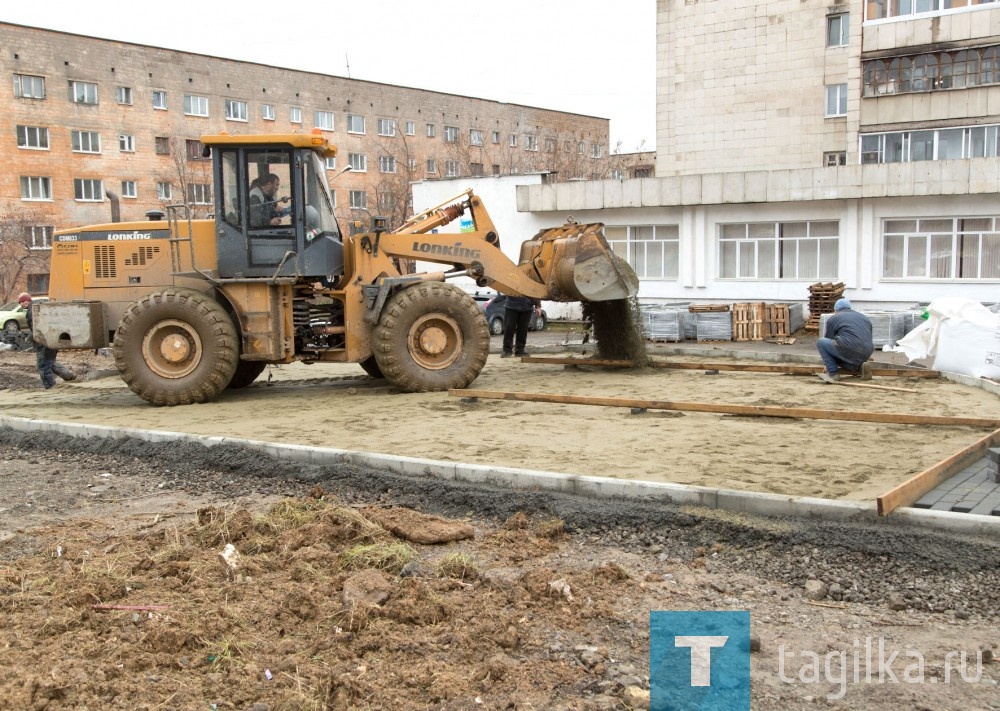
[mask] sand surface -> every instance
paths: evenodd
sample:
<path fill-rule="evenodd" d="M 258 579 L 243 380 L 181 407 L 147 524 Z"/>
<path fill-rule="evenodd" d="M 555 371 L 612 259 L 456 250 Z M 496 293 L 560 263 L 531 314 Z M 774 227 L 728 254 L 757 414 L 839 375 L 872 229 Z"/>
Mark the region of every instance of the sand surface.
<path fill-rule="evenodd" d="M 134 395 L 116 376 L 62 385 L 50 391 L 22 387 L 0 391 L 0 412 L 28 418 L 295 443 L 440 460 L 818 497 L 870 500 L 986 435 L 987 429 L 735 416 L 690 412 L 654 411 L 633 415 L 628 408 L 486 400 L 469 403 L 446 393 L 408 394 L 368 377 L 355 365 L 295 364 L 269 368 L 252 387 L 229 392 L 209 404 L 170 408 L 152 407 Z M 648 369 L 633 371 L 527 363 L 492 355 L 473 388 L 523 392 L 957 416 L 1000 417 L 1000 398 L 944 380 L 876 378 L 874 383 L 917 390 L 909 393 L 828 385 L 811 376 Z M 0 354 L 0 368 L 21 368 L 32 373 L 32 354 Z M 68 352 L 60 358 L 71 366 L 75 362 Z"/>

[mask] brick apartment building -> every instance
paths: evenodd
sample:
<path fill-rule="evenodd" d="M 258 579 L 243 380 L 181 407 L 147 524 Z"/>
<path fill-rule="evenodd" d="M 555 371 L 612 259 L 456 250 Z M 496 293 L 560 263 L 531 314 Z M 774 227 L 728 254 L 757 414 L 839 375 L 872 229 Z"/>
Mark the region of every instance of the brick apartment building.
<path fill-rule="evenodd" d="M 19 233 L 27 235 L 27 251 L 16 276 L 0 277 L 0 300 L 24 287 L 39 294 L 48 291 L 48 249 L 54 228 L 111 221 L 112 205 L 108 192 L 117 197 L 122 221 L 144 220 L 145 213 L 181 201 L 193 206 L 196 217 L 212 212 L 211 162 L 203 157 L 199 136 L 224 131 L 234 134 L 306 132 L 319 128 L 338 146 L 338 156 L 326 162 L 339 216 L 346 219 L 379 213 L 399 222 L 410 209 L 410 182 L 418 180 L 556 171 L 559 180 L 631 175 L 651 167 L 652 157 L 646 154 L 627 165 L 609 162 L 609 123 L 607 119 L 251 63 L 0 22 L 0 65 L 8 79 L 0 84 L 0 103 L 7 108 L 0 126 L 0 154 L 8 168 L 0 178 L 0 243 Z"/>

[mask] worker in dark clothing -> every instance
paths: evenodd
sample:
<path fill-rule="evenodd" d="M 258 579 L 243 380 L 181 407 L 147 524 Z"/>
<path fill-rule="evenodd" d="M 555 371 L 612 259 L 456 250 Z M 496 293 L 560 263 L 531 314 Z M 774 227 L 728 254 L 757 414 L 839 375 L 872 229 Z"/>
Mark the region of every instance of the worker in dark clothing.
<path fill-rule="evenodd" d="M 528 297 L 507 296 L 505 304 L 505 316 L 502 352 L 501 357 L 505 358 L 514 355 L 521 356 L 525 355 L 527 333 L 533 312 L 538 316 L 541 312 L 541 304 L 540 300 Z"/>
<path fill-rule="evenodd" d="M 836 382 L 841 378 L 840 369 L 851 371 L 851 375 L 859 375 L 862 380 L 871 380 L 871 367 L 868 361 L 874 350 L 871 321 L 861 313 L 852 310 L 850 300 L 841 297 L 834 305 L 835 314 L 826 321 L 825 337 L 817 339 L 817 348 L 827 370 L 818 376 L 826 382 Z"/>
<path fill-rule="evenodd" d="M 72 370 L 56 362 L 58 351 L 36 342 L 35 346 L 36 356 L 36 367 L 39 373 L 44 388 L 49 389 L 56 384 L 55 376 L 57 375 L 65 381 L 75 380 L 76 376 Z M 27 293 L 21 293 L 18 298 L 19 305 L 24 308 L 26 321 L 29 332 L 33 332 L 32 296 Z"/>

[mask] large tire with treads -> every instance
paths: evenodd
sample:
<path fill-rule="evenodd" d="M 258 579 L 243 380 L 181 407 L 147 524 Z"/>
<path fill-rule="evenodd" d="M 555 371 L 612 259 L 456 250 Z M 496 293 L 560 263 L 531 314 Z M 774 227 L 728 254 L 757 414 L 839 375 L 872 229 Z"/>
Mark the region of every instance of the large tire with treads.
<path fill-rule="evenodd" d="M 360 361 L 359 364 L 368 375 L 376 379 L 382 379 L 385 377 L 381 371 L 374 355 L 364 360 Z"/>
<path fill-rule="evenodd" d="M 225 389 L 232 379 L 238 364 L 239 338 L 232 320 L 223 307 L 210 296 L 190 289 L 169 288 L 150 294 L 131 304 L 122 317 L 117 327 L 113 347 L 116 366 L 131 390 L 152 404 L 168 406 L 208 402 Z"/>
<path fill-rule="evenodd" d="M 376 361 L 385 378 L 402 389 L 414 392 L 436 391 L 466 387 L 476 379 L 484 366 L 489 352 L 490 334 L 483 311 L 467 293 L 456 287 L 441 282 L 423 282 L 401 290 L 388 299 L 374 332 L 373 349 Z"/>
<path fill-rule="evenodd" d="M 227 387 L 229 389 L 240 389 L 248 386 L 254 382 L 266 368 L 267 363 L 259 361 L 248 361 L 243 359 L 239 360 L 234 373 Z"/>

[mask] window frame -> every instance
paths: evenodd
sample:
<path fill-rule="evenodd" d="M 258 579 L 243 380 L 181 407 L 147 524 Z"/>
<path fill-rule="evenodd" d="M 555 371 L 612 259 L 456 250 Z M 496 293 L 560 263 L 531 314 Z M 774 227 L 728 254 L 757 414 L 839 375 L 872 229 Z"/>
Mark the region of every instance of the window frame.
<path fill-rule="evenodd" d="M 848 83 L 842 83 L 825 85 L 825 101 L 824 118 L 841 118 L 847 116 L 848 90 Z M 835 113 L 831 112 L 832 103 L 836 101 Z"/>
<path fill-rule="evenodd" d="M 367 210 L 367 195 L 365 190 L 349 190 L 349 204 L 351 209 L 356 210 Z"/>
<path fill-rule="evenodd" d="M 850 37 L 850 12 L 838 12 L 827 15 L 827 33 L 826 44 L 827 48 L 841 48 L 849 45 Z"/>
<path fill-rule="evenodd" d="M 378 135 L 384 137 L 395 137 L 397 134 L 397 125 L 395 119 L 379 118 L 378 120 Z"/>
<path fill-rule="evenodd" d="M 104 191 L 102 179 L 87 178 L 74 178 L 74 200 L 78 202 L 104 202 Z"/>
<path fill-rule="evenodd" d="M 290 123 L 297 124 L 302 124 L 302 111 L 301 107 L 289 107 L 289 119 Z"/>
<path fill-rule="evenodd" d="M 96 131 L 73 129 L 71 131 L 71 152 L 75 153 L 96 154 L 101 154 L 101 142 L 100 133 Z"/>
<path fill-rule="evenodd" d="M 156 183 L 157 195 L 157 199 L 161 201 L 167 201 L 172 200 L 172 183 L 165 181 L 159 181 Z"/>
<path fill-rule="evenodd" d="M 396 174 L 396 161 L 394 156 L 388 155 L 381 155 L 379 158 L 379 172 L 386 174 Z"/>
<path fill-rule="evenodd" d="M 443 138 L 445 142 L 452 143 L 456 143 L 459 139 L 460 131 L 459 127 L 446 125 L 444 127 Z"/>
<path fill-rule="evenodd" d="M 880 280 L 889 282 L 970 283 L 1000 283 L 1000 215 L 982 216 L 904 217 L 883 218 L 880 225 Z M 897 242 L 898 255 L 893 258 L 890 254 L 890 241 Z M 888 229 L 890 225 L 904 226 L 912 222 L 912 229 Z M 975 222 L 990 222 L 987 228 L 977 228 Z M 963 274 L 968 269 L 976 270 L 974 277 Z M 948 274 L 938 275 L 942 267 L 947 268 Z M 945 222 L 949 224 L 949 230 L 940 229 Z M 983 276 L 987 269 L 993 273 Z M 918 270 L 923 273 L 915 273 L 910 270 Z"/>
<path fill-rule="evenodd" d="M 354 114 L 347 114 L 347 134 L 366 135 L 366 121 L 364 115 Z"/>
<path fill-rule="evenodd" d="M 52 201 L 52 179 L 48 176 L 20 176 L 21 201 Z"/>
<path fill-rule="evenodd" d="M 13 89 L 15 98 L 21 98 L 35 100 L 42 100 L 46 99 L 45 80 L 44 76 L 13 73 L 13 80 L 14 85 Z M 27 82 L 30 86 L 28 92 L 25 91 L 25 80 L 30 80 Z M 37 94 L 35 92 L 36 88 L 39 90 Z"/>
<path fill-rule="evenodd" d="M 200 117 L 210 117 L 210 102 L 209 97 L 201 95 L 191 94 L 184 94 L 183 105 L 183 112 L 185 116 Z"/>
<path fill-rule="evenodd" d="M 98 84 L 94 82 L 89 82 L 81 80 L 69 80 L 70 101 L 75 104 L 96 106 L 99 105 Z"/>
<path fill-rule="evenodd" d="M 225 117 L 227 121 L 241 122 L 245 123 L 248 122 L 249 112 L 248 102 L 246 100 L 230 99 L 225 99 Z"/>
<path fill-rule="evenodd" d="M 130 106 L 134 105 L 133 87 L 123 86 L 116 86 L 116 103 L 119 105 L 125 105 Z"/>
<path fill-rule="evenodd" d="M 313 116 L 314 127 L 324 131 L 328 131 L 333 132 L 335 129 L 335 113 L 331 111 L 318 110 L 314 110 L 314 118 Z"/>
<path fill-rule="evenodd" d="M 213 204 L 213 197 L 212 184 L 208 183 L 188 182 L 187 187 L 186 203 L 193 205 L 209 205 Z"/>
<path fill-rule="evenodd" d="M 720 281 L 788 281 L 811 282 L 835 280 L 839 279 L 841 228 L 838 218 L 818 219 L 718 223 L 716 227 L 716 274 Z M 803 267 L 811 253 L 815 255 L 815 276 Z M 828 225 L 836 225 L 835 234 L 827 234 L 823 228 Z M 795 234 L 805 225 L 805 234 Z M 733 273 L 725 272 L 731 262 Z M 785 275 L 793 266 L 794 274 Z M 824 271 L 824 267 L 828 269 L 832 266 L 834 271 Z M 743 262 L 750 259 L 749 267 Z M 795 260 L 790 266 L 789 260 Z"/>
<path fill-rule="evenodd" d="M 169 136 L 154 136 L 154 151 L 156 155 L 171 155 L 172 144 Z"/>
<path fill-rule="evenodd" d="M 135 153 L 135 136 L 132 134 L 119 134 L 119 151 L 123 153 Z"/>
<path fill-rule="evenodd" d="M 155 89 L 151 90 L 150 96 L 153 110 L 168 110 L 167 90 Z"/>
<path fill-rule="evenodd" d="M 46 151 L 50 150 L 50 139 L 49 128 L 37 126 L 23 125 L 18 124 L 16 127 L 16 137 L 18 148 L 26 150 L 42 150 Z M 34 141 L 30 140 L 32 132 L 34 135 Z"/>
<path fill-rule="evenodd" d="M 272 121 L 276 120 L 276 112 L 275 105 L 265 103 L 261 105 L 261 116 L 262 120 Z"/>
<path fill-rule="evenodd" d="M 121 180 L 121 198 L 137 199 L 137 181 L 133 180 Z"/>
<path fill-rule="evenodd" d="M 680 224 L 631 224 L 605 226 L 605 236 L 613 252 L 631 266 L 640 280 L 678 281 L 680 277 Z"/>
<path fill-rule="evenodd" d="M 352 172 L 361 173 L 367 173 L 367 155 L 363 153 L 349 152 L 348 155 L 348 164 L 352 167 Z"/>
<path fill-rule="evenodd" d="M 54 231 L 54 226 L 50 225 L 31 225 L 28 229 L 31 244 L 27 247 L 32 250 L 51 250 Z M 39 234 L 41 243 L 42 244 L 38 244 L 39 240 Z"/>

